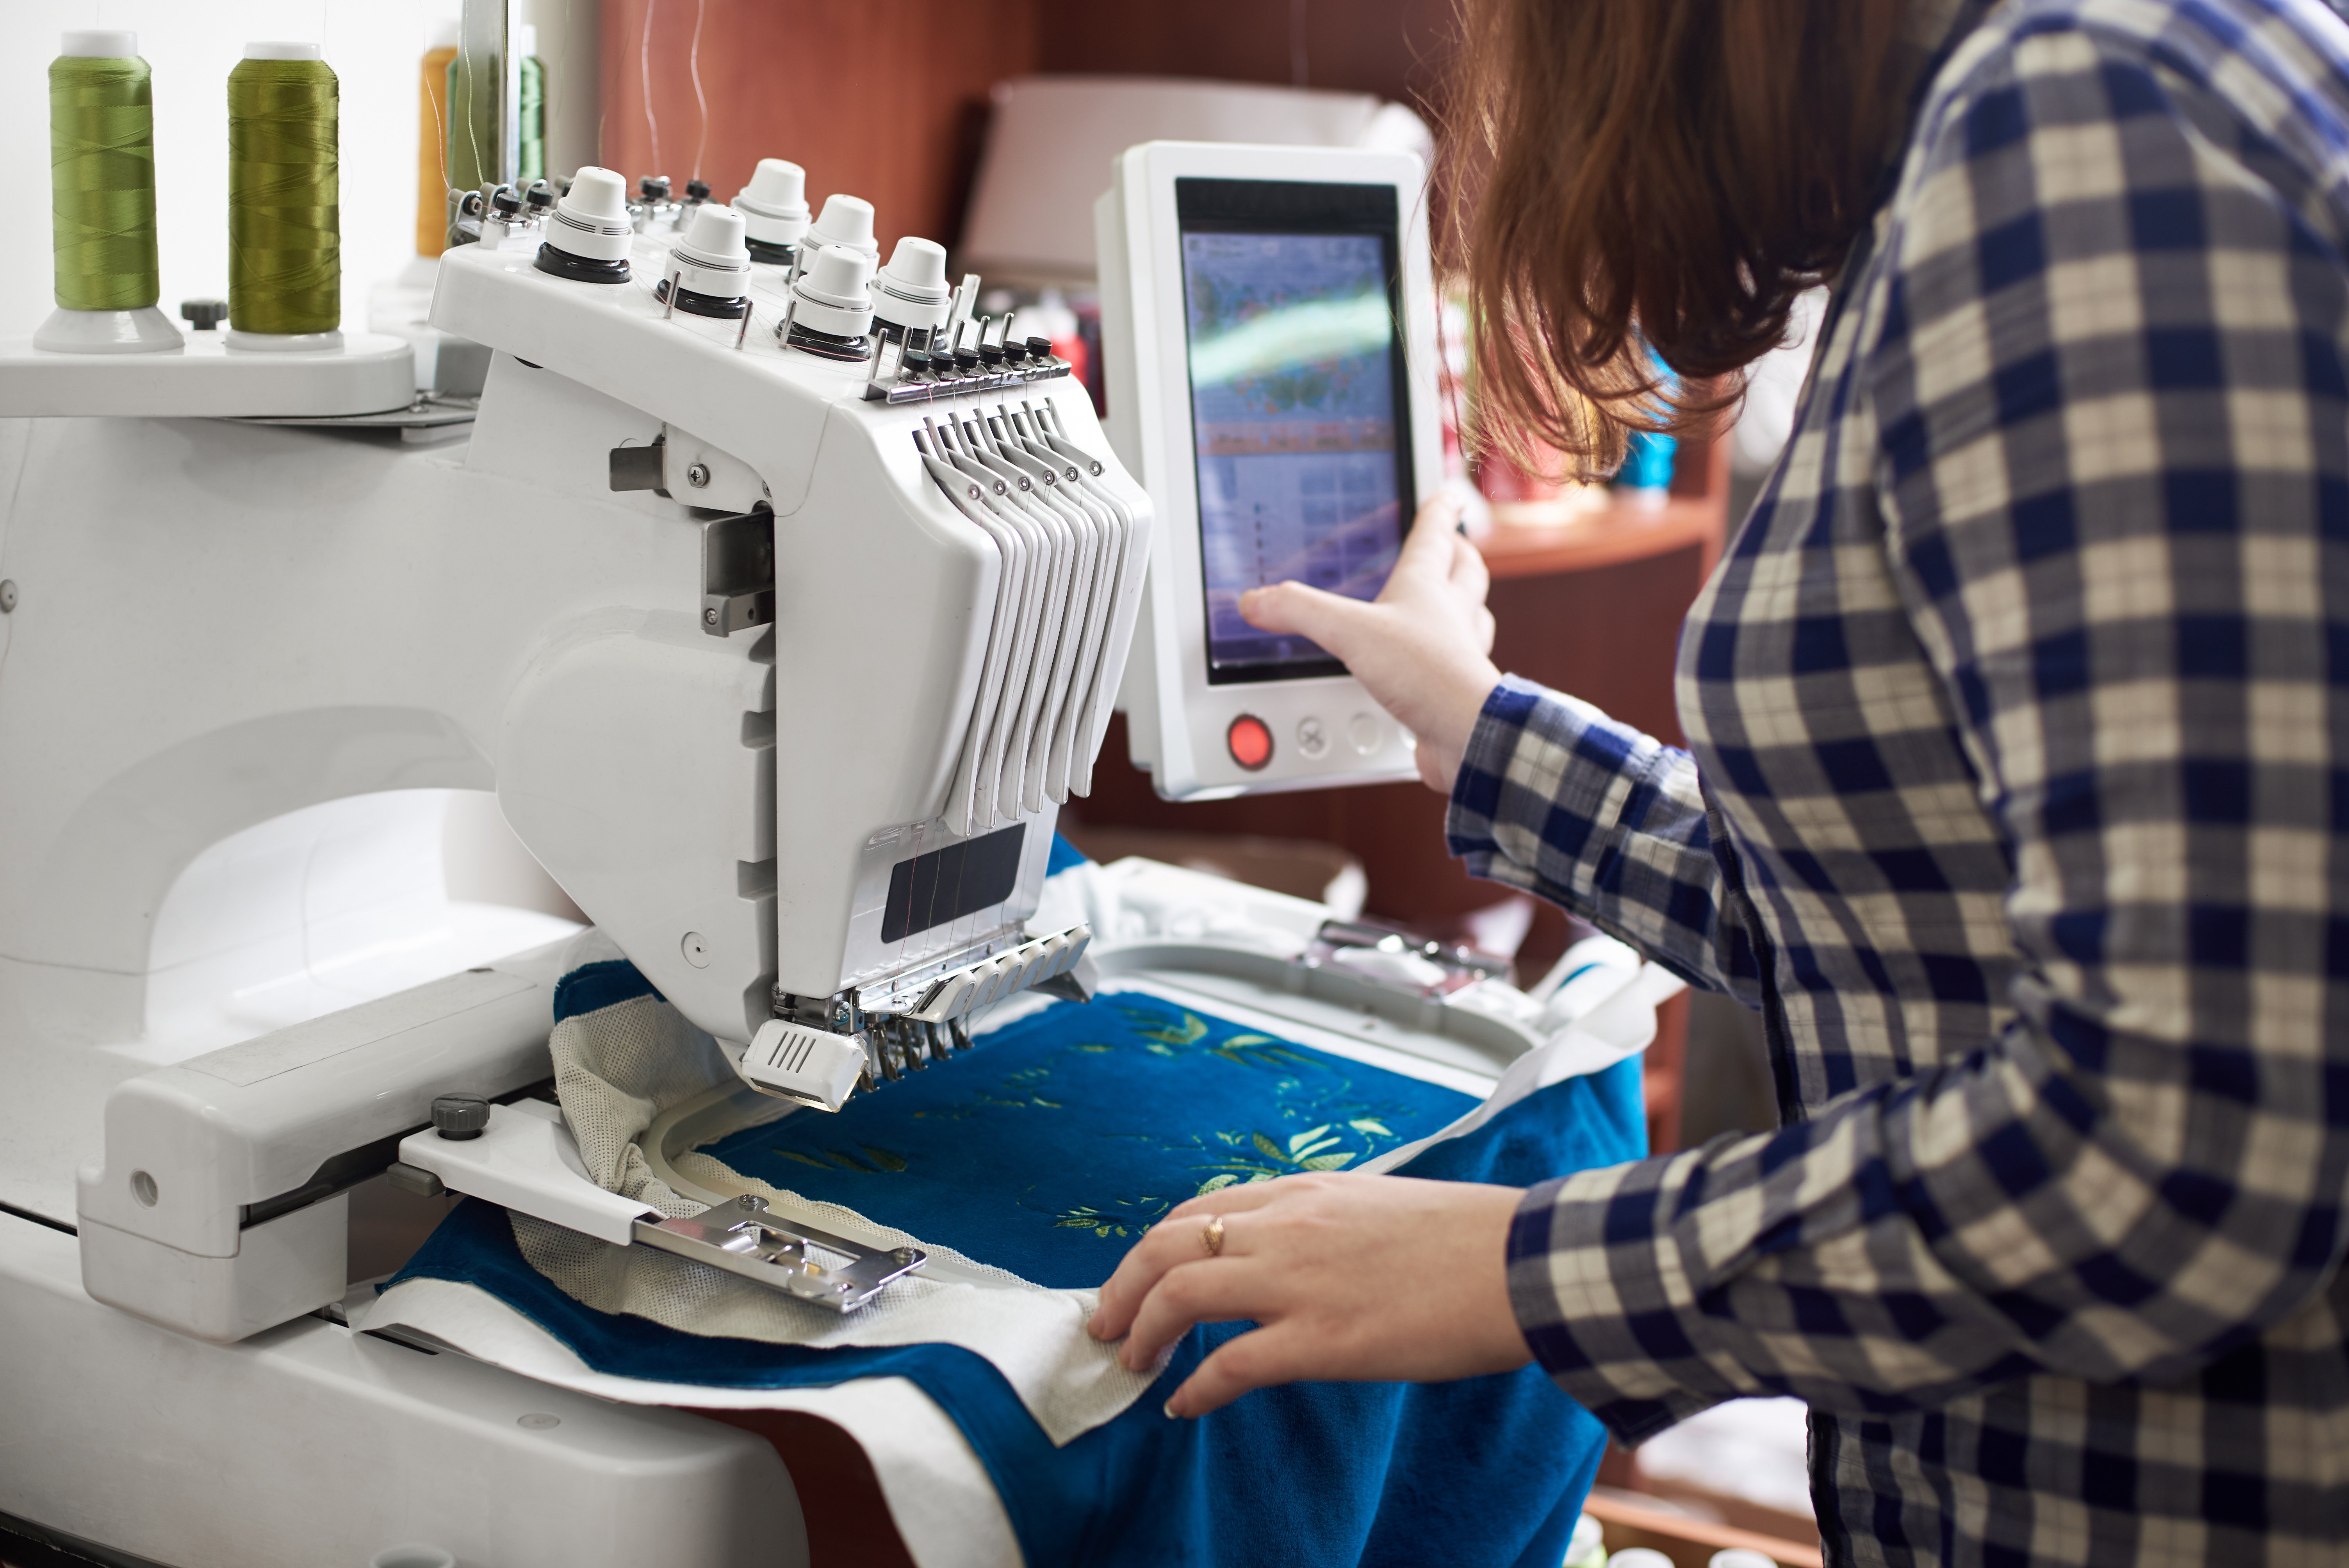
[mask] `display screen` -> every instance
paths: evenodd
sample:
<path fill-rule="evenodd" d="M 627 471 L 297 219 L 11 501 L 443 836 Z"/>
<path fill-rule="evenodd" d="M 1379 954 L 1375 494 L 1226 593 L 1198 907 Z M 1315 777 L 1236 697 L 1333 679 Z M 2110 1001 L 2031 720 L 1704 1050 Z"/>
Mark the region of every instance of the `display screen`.
<path fill-rule="evenodd" d="M 1258 631 L 1238 614 L 1242 593 L 1288 579 L 1364 600 L 1379 594 L 1397 557 L 1413 490 L 1407 450 L 1407 390 L 1397 332 L 1394 194 L 1392 187 L 1189 180 L 1177 181 L 1210 683 L 1224 684 L 1343 673 L 1340 665 L 1308 638 Z"/>

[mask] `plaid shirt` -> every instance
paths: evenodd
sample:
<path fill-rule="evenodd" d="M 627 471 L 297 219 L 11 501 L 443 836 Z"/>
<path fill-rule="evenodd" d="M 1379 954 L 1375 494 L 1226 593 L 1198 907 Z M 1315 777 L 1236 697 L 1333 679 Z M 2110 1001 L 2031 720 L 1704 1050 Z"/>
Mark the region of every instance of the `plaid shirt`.
<path fill-rule="evenodd" d="M 2349 1560 L 2349 1289 L 2340 1274 L 2349 1149 L 2349 30 L 2313 0 L 2011 0 L 1967 11 L 1923 91 L 1895 186 L 1842 274 L 1791 444 L 1687 622 L 1677 671 L 1687 754 L 1516 680 L 1490 697 L 1453 796 L 1452 845 L 1478 872 L 1564 903 L 1699 984 L 1729 991 L 1765 1016 L 1786 1126 L 1535 1189 L 1511 1238 L 1511 1285 L 1526 1339 L 1557 1382 L 1629 1441 L 1732 1397 L 1791 1393 L 1812 1405 L 1814 1493 L 1830 1562 L 1874 1564 L 2297 1563 Z"/>

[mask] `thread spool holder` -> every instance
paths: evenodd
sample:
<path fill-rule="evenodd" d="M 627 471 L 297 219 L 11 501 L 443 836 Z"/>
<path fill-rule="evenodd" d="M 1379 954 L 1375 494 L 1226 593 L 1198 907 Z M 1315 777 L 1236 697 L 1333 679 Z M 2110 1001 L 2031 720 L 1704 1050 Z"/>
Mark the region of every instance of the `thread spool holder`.
<path fill-rule="evenodd" d="M 222 340 L 229 349 L 241 355 L 250 353 L 338 353 L 345 346 L 345 338 L 339 329 L 316 333 L 292 334 L 274 334 L 253 332 L 224 326 L 221 332 Z"/>
<path fill-rule="evenodd" d="M 51 353 L 93 356 L 148 355 L 181 348 L 184 336 L 155 305 L 129 310 L 90 311 L 57 308 L 43 322 L 31 341 L 34 347 Z"/>
<path fill-rule="evenodd" d="M 686 268 L 671 261 L 657 296 L 664 304 L 662 319 L 668 320 L 674 317 Z M 742 309 L 733 346 L 736 351 L 740 351 L 746 342 L 750 321 L 755 313 L 747 292 L 741 297 Z"/>
<path fill-rule="evenodd" d="M 231 348 L 221 331 L 181 335 L 165 323 L 174 340 L 146 352 L 57 351 L 33 339 L 0 340 L 0 418 L 123 416 L 159 418 L 333 417 L 376 414 L 409 407 L 416 397 L 413 349 L 401 338 L 365 334 L 339 335 L 340 346 L 292 350 Z M 127 315 L 140 313 L 61 313 L 57 315 Z"/>

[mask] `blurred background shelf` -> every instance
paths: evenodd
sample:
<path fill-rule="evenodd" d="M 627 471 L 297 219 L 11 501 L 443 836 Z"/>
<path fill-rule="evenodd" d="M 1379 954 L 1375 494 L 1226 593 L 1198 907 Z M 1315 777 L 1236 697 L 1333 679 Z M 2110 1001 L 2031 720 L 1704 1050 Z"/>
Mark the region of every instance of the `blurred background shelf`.
<path fill-rule="evenodd" d="M 1604 1526 L 1606 1548 L 1611 1553 L 1640 1546 L 1662 1553 L 1678 1568 L 1705 1568 L 1715 1553 L 1736 1548 L 1760 1553 L 1785 1568 L 1823 1568 L 1823 1556 L 1808 1520 L 1791 1520 L 1789 1532 L 1744 1528 L 1691 1514 L 1646 1495 L 1603 1485 L 1595 1488 L 1585 1502 L 1584 1511 Z"/>
<path fill-rule="evenodd" d="M 1595 571 L 1697 549 L 1708 571 L 1721 546 L 1724 519 L 1723 507 L 1710 496 L 1672 496 L 1659 507 L 1638 500 L 1616 500 L 1604 508 L 1557 525 L 1495 525 L 1477 541 L 1495 582 Z"/>

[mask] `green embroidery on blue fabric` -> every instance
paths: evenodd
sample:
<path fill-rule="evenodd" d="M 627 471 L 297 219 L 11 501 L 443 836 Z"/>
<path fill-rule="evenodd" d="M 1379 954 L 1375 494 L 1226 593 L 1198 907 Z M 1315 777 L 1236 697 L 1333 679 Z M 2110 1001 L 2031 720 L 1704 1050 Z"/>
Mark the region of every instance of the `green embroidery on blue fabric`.
<path fill-rule="evenodd" d="M 1130 1212 L 1122 1214 L 1107 1212 L 1084 1204 L 1056 1214 L 1053 1222 L 1055 1229 L 1091 1230 L 1099 1239 L 1125 1238 L 1138 1235 L 1174 1206 L 1170 1200 L 1150 1197 L 1121 1202 L 1114 1207 Z"/>
<path fill-rule="evenodd" d="M 1172 1047 L 1186 1047 L 1195 1043 L 1208 1032 L 1206 1021 L 1187 1011 L 1183 1014 L 1183 1024 L 1178 1029 L 1161 1024 L 1147 1027 L 1137 1025 L 1133 1031 L 1139 1037 L 1171 1048 L 1158 1054 L 1174 1054 Z M 1160 1016 L 1155 1010 L 1120 1005 L 1117 1010 L 1145 1024 L 1154 1024 Z"/>
<path fill-rule="evenodd" d="M 1054 1256 L 1053 1279 L 1093 1284 L 1151 1223 L 1189 1197 L 1289 1175 L 1359 1169 L 1374 1158 L 1435 1130 L 1474 1103 L 1468 1098 L 1145 995 L 1120 992 L 1089 1005 L 1061 1003 L 980 1038 L 977 1047 L 852 1101 L 833 1117 L 797 1112 L 731 1145 L 736 1168 L 820 1201 L 831 1201 L 947 1245 L 955 1233 L 1015 1259 Z"/>
<path fill-rule="evenodd" d="M 1284 1140 L 1260 1130 L 1219 1131 L 1212 1135 L 1222 1147 L 1210 1147 L 1200 1134 L 1187 1140 L 1151 1141 L 1174 1154 L 1206 1154 L 1207 1158 L 1190 1166 L 1194 1172 L 1206 1171 L 1194 1195 L 1204 1195 L 1234 1184 L 1252 1184 L 1283 1176 L 1340 1170 L 1401 1140 L 1377 1114 L 1358 1114 L 1384 1109 L 1345 1098 L 1352 1090 L 1351 1079 L 1331 1070 L 1337 1059 L 1307 1054 L 1274 1037 L 1257 1033 L 1236 1033 L 1216 1041 L 1207 1020 L 1186 1009 L 1176 1025 L 1154 1007 L 1116 1003 L 1117 1010 L 1133 1021 L 1133 1032 L 1146 1042 L 1145 1050 L 1164 1057 L 1204 1054 L 1255 1070 L 1278 1074 L 1271 1088 L 1283 1119 L 1319 1111 L 1333 1118 Z M 1104 1239 L 1128 1233 L 1092 1204 L 1056 1212 L 1056 1225 L 1093 1230 Z M 1006 1082 L 1025 1088 L 1049 1078 L 1066 1048 L 1095 1054 L 1113 1051 L 1116 1047 L 1089 1043 L 1065 1048 L 1045 1062 L 1006 1077 Z M 1172 1203 L 1155 1197 L 1116 1200 L 1121 1209 L 1157 1204 L 1152 1214 L 1163 1213 Z M 1302 1074 L 1315 1073 L 1332 1080 L 1318 1093 L 1309 1089 Z M 1346 1148 L 1350 1133 L 1361 1147 Z"/>
<path fill-rule="evenodd" d="M 1264 1132 L 1220 1132 L 1214 1135 L 1229 1152 L 1199 1168 L 1214 1171 L 1196 1188 L 1198 1196 L 1235 1184 L 1252 1183 L 1299 1173 L 1336 1171 L 1380 1152 L 1381 1140 L 1389 1144 L 1401 1141 L 1378 1119 L 1366 1117 L 1323 1124 L 1290 1136 L 1285 1142 Z M 1361 1148 L 1346 1148 L 1350 1133 L 1360 1139 Z"/>

